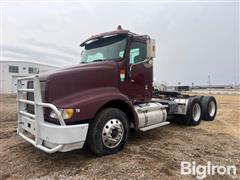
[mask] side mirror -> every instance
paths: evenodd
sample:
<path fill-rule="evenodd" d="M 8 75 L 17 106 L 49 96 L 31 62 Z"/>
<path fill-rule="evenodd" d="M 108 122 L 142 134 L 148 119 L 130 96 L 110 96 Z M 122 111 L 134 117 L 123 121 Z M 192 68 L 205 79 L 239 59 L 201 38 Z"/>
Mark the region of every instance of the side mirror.
<path fill-rule="evenodd" d="M 155 58 L 155 40 L 154 39 L 150 39 L 150 37 L 147 41 L 147 57 L 148 59 L 152 59 Z"/>

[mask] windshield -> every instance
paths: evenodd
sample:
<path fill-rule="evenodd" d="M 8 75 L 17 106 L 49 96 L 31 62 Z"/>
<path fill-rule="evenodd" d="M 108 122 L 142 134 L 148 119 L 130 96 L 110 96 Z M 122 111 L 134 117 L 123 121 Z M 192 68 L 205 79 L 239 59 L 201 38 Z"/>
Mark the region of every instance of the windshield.
<path fill-rule="evenodd" d="M 88 44 L 86 44 L 82 53 L 81 60 L 82 63 L 87 63 L 97 61 L 117 60 L 121 60 L 124 57 L 126 45 L 127 43 L 127 36 L 125 35 L 117 35 L 119 36 L 114 36 L 108 37 L 94 41 Z"/>

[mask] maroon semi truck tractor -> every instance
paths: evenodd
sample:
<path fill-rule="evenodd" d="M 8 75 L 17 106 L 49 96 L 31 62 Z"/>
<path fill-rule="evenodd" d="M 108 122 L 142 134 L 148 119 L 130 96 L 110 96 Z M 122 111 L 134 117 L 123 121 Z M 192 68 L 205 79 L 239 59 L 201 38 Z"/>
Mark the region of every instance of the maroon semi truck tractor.
<path fill-rule="evenodd" d="M 24 139 L 45 152 L 52 153 L 59 151 L 63 152 L 81 148 L 86 144 L 92 152 L 98 155 L 106 155 L 115 153 L 121 150 L 127 141 L 130 128 L 140 131 L 146 131 L 169 124 L 169 118 L 176 117 L 184 124 L 190 126 L 195 126 L 200 124 L 201 120 L 213 121 L 217 111 L 216 99 L 212 96 L 192 96 L 186 95 L 176 92 L 160 91 L 153 88 L 153 66 L 155 55 L 155 41 L 147 35 L 139 35 L 118 27 L 117 30 L 92 36 L 79 45 L 83 48 L 81 55 L 81 62 L 74 66 L 55 70 L 29 77 L 18 79 L 18 126 L 17 133 Z M 24 81 L 27 82 L 27 87 L 24 87 Z"/>

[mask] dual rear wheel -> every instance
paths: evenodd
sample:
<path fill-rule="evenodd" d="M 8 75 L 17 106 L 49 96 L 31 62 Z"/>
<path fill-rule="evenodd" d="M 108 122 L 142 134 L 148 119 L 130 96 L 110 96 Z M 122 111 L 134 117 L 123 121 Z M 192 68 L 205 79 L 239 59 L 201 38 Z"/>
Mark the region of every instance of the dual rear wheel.
<path fill-rule="evenodd" d="M 212 96 L 204 96 L 201 101 L 203 108 L 202 113 L 203 111 L 203 119 L 207 121 L 213 121 L 215 118 L 217 111 L 217 104 L 215 98 Z"/>
<path fill-rule="evenodd" d="M 199 125 L 202 119 L 207 121 L 211 121 L 214 120 L 215 117 L 217 112 L 217 104 L 215 98 L 212 96 L 204 96 L 200 98 L 198 97 L 193 97 L 189 99 L 187 110 L 187 114 L 184 116 L 182 116 L 182 119 L 185 125 L 194 126 Z"/>

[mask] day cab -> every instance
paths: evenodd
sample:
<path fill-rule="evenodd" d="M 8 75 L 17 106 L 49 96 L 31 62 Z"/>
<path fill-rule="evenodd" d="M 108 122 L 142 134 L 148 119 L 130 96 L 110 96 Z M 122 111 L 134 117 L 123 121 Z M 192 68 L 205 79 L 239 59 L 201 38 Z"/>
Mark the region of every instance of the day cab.
<path fill-rule="evenodd" d="M 98 155 L 104 155 L 116 153 L 122 149 L 127 141 L 130 128 L 141 131 L 145 131 L 169 124 L 168 119 L 174 117 L 180 118 L 182 122 L 188 125 L 198 125 L 202 119 L 209 120 L 214 120 L 217 110 L 217 106 L 215 98 L 211 96 L 193 96 L 183 95 L 177 92 L 163 92 L 153 88 L 153 64 L 155 56 L 155 40 L 146 35 L 139 35 L 123 29 L 119 26 L 117 30 L 92 36 L 79 45 L 83 48 L 81 55 L 81 62 L 74 66 L 50 71 L 31 77 L 27 77 L 18 79 L 18 134 L 36 147 L 46 152 L 51 153 L 58 151 L 68 151 L 82 148 L 85 143 L 92 152 Z M 27 81 L 27 87 L 24 87 L 23 81 Z"/>

